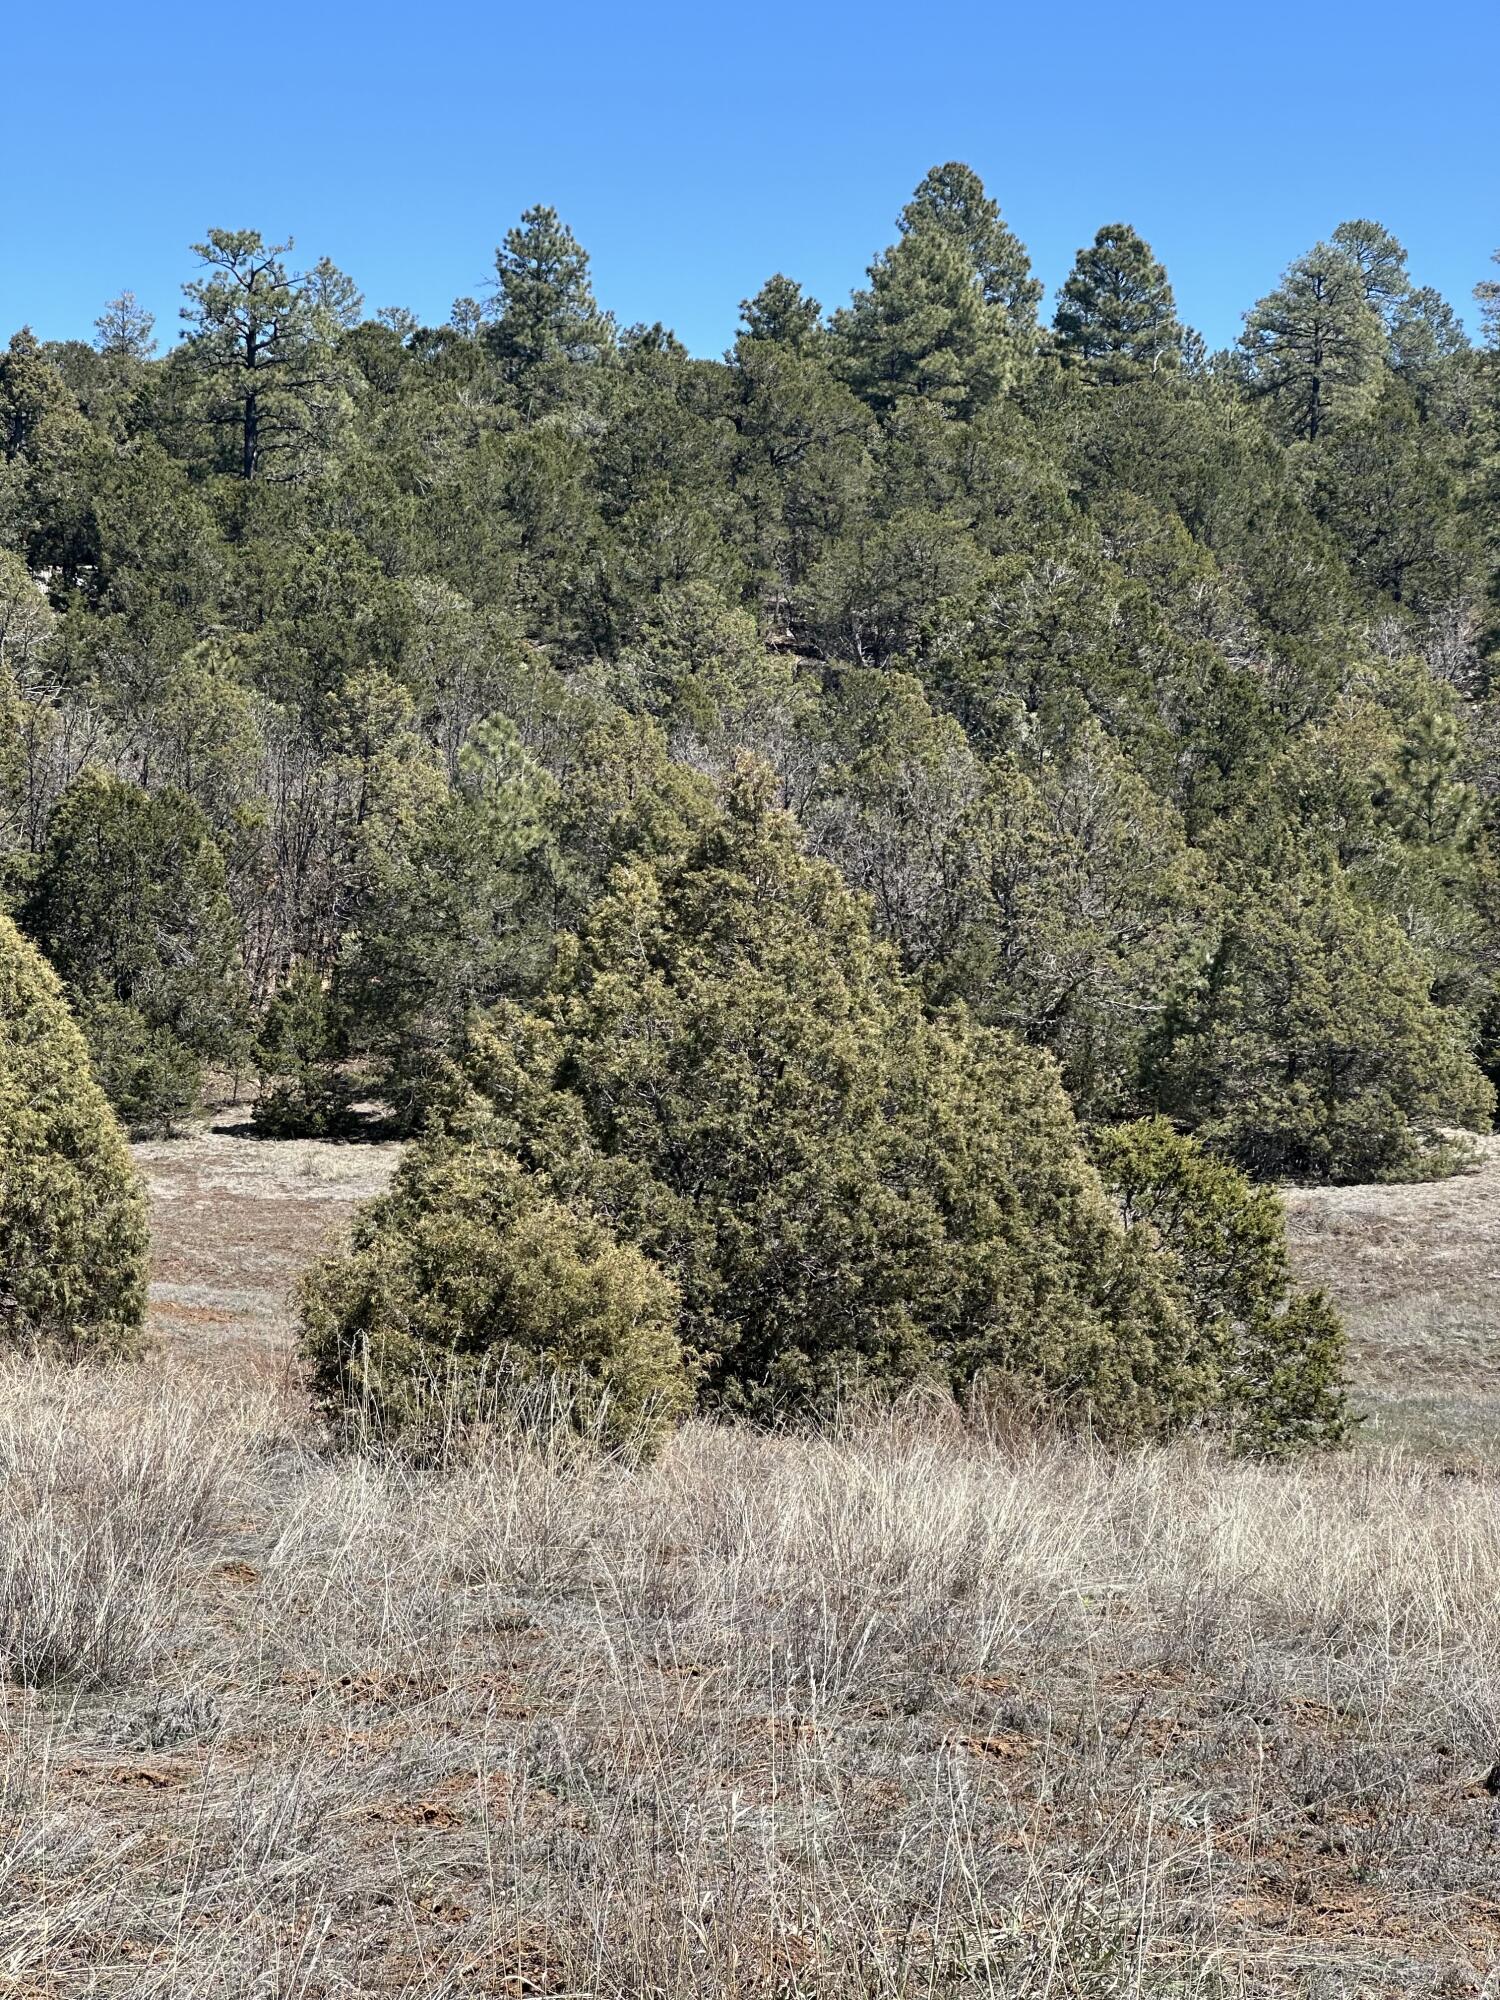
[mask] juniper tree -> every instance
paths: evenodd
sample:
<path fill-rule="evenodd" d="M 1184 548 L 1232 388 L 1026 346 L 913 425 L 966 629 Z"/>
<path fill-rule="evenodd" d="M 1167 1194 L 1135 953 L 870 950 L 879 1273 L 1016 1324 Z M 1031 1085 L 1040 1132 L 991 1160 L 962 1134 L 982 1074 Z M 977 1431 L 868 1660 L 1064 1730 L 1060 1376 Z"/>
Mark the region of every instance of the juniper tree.
<path fill-rule="evenodd" d="M 169 792 L 151 794 L 98 772 L 86 772 L 70 790 L 54 813 L 24 912 L 24 922 L 76 997 L 91 1032 L 101 1074 L 113 1084 L 121 1111 L 141 1129 L 170 1124 L 192 1102 L 202 1061 L 232 1057 L 245 1006 L 238 956 L 238 926 L 228 898 L 223 860 L 204 815 L 187 797 Z"/>
<path fill-rule="evenodd" d="M 146 1208 L 121 1133 L 90 1070 L 84 1042 L 66 1008 L 59 981 L 6 915 L 0 914 L 0 1340 L 28 1351 L 51 1350 L 69 1355 L 130 1353 L 140 1345 L 146 1288 Z"/>

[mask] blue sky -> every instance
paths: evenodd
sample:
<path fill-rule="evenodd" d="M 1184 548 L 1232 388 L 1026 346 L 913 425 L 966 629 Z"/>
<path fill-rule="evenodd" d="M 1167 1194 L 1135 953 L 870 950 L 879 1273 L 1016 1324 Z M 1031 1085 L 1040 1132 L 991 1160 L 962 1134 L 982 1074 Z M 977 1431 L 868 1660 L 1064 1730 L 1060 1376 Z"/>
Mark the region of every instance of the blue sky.
<path fill-rule="evenodd" d="M 328 253 L 363 285 L 370 307 L 404 302 L 431 321 L 490 276 L 493 246 L 526 204 L 557 205 L 591 254 L 598 296 L 623 321 L 663 318 L 699 353 L 718 353 L 733 336 L 739 300 L 780 267 L 835 305 L 892 236 L 895 212 L 930 163 L 956 157 L 975 166 L 1026 243 L 1050 296 L 1078 247 L 1105 221 L 1133 222 L 1168 265 L 1182 313 L 1219 346 L 1287 261 L 1347 216 L 1373 215 L 1403 238 L 1416 280 L 1438 285 L 1463 312 L 1500 239 L 1499 6 L 1473 4 L 1188 8 L 829 5 L 572 5 L 565 8 L 264 0 L 250 13 L 178 5 L 40 7 L 32 1 L 7 19 L 0 145 L 0 337 L 26 319 L 42 337 L 86 336 L 105 297 L 132 286 L 171 338 L 193 241 L 213 224 L 295 236 L 299 258 Z"/>

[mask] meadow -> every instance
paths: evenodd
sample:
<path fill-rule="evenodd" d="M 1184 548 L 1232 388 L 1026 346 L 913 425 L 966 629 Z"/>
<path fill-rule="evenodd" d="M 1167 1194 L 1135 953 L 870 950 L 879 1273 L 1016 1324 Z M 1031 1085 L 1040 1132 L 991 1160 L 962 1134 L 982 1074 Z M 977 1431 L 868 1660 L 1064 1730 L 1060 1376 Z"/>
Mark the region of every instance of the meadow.
<path fill-rule="evenodd" d="M 1229 1461 L 1198 1441 L 1124 1455 L 1009 1427 L 976 1428 L 921 1397 L 807 1437 L 690 1424 L 646 1466 L 592 1450 L 535 1405 L 446 1463 L 332 1449 L 310 1413 L 292 1358 L 285 1281 L 391 1168 L 394 1148 L 267 1143 L 221 1134 L 139 1151 L 156 1213 L 155 1358 L 111 1373 L 10 1365 L 0 1406 L 0 1631 L 10 1670 L 0 1689 L 6 1756 L 0 1827 L 0 1994 L 311 2000 L 313 1996 L 813 1995 L 1486 1994 L 1500 1978 L 1500 1777 L 1500 1490 L 1464 1435 L 1411 1428 L 1487 1385 L 1478 1294 L 1452 1293 L 1474 1332 L 1443 1379 L 1432 1266 L 1453 1218 L 1440 1206 L 1429 1241 L 1411 1211 L 1482 1197 L 1485 1181 L 1294 1197 L 1298 1258 L 1341 1282 L 1372 1420 L 1352 1452 L 1276 1469 Z M 1426 1356 L 1421 1408 L 1408 1423 L 1375 1336 L 1405 1325 Z M 1394 1201 L 1406 1226 L 1404 1310 L 1378 1217 Z"/>

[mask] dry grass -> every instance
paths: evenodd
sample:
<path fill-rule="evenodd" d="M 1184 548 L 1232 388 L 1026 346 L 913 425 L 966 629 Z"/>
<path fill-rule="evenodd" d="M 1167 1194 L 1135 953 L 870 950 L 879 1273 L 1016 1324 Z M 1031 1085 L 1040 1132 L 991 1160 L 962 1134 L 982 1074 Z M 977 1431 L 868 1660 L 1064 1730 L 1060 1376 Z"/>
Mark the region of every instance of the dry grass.
<path fill-rule="evenodd" d="M 0 1993 L 147 1995 L 810 1995 L 1478 1992 L 1500 1964 L 1499 1806 L 1481 1782 L 1500 1744 L 1500 1487 L 1411 1465 L 1350 1462 L 1277 1472 L 1227 1465 L 1193 1449 L 1118 1459 L 1070 1446 L 986 1443 L 933 1411 L 913 1410 L 818 1441 L 689 1428 L 648 1468 L 501 1435 L 476 1463 L 425 1469 L 326 1452 L 287 1391 L 228 1394 L 178 1368 L 95 1378 L 17 1369 L 3 1383 L 7 1774 L 0 1823 Z"/>
<path fill-rule="evenodd" d="M 340 1144 L 317 1141 L 266 1142 L 252 1137 L 244 1111 L 226 1107 L 215 1122 L 186 1138 L 142 1144 L 133 1149 L 152 1201 L 151 1332 L 167 1351 L 189 1362 L 243 1373 L 288 1350 L 291 1334 L 290 1295 L 296 1276 L 347 1223 L 358 1204 L 384 1189 L 402 1150 L 395 1144 Z"/>
<path fill-rule="evenodd" d="M 921 1406 L 814 1440 L 691 1427 L 644 1468 L 517 1426 L 446 1468 L 335 1452 L 317 1432 L 286 1359 L 286 1278 L 391 1166 L 381 1149 L 266 1146 L 221 1135 L 141 1152 L 157 1200 L 159 1361 L 103 1376 L 13 1366 L 0 1377 L 0 1994 L 230 2000 L 613 1995 L 775 2000 L 985 1996 L 1500 1994 L 1500 1803 L 1483 1782 L 1500 1750 L 1500 1482 L 1381 1449 L 1281 1471 L 1226 1463 L 1196 1447 L 1114 1458 L 1076 1445 L 977 1436 Z M 1299 1199 L 1298 1234 L 1373 1315 L 1414 1283 L 1371 1213 L 1474 1198 L 1472 1184 Z M 1433 1210 L 1432 1255 L 1451 1225 Z"/>
<path fill-rule="evenodd" d="M 1492 1464 L 1500 1447 L 1500 1135 L 1480 1142 L 1478 1168 L 1449 1180 L 1415 1185 L 1287 1190 L 1289 1228 L 1297 1269 L 1307 1280 L 1327 1285 L 1340 1304 L 1350 1331 L 1357 1400 L 1369 1417 L 1368 1433 L 1380 1444 L 1400 1444 L 1462 1464 Z"/>

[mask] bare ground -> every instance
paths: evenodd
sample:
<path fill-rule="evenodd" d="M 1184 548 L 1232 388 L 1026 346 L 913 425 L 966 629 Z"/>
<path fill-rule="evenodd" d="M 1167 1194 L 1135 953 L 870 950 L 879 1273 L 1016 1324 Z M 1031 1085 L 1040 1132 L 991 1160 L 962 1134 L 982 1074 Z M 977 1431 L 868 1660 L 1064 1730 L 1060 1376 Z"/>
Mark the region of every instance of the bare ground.
<path fill-rule="evenodd" d="M 196 1361 L 250 1367 L 288 1352 L 293 1320 L 292 1294 L 298 1275 L 344 1233 L 358 1204 L 386 1187 L 401 1151 L 399 1144 L 257 1140 L 241 1112 L 227 1110 L 191 1137 L 137 1145 L 133 1151 L 149 1192 L 152 1217 L 152 1274 L 148 1328 L 168 1353 Z"/>
<path fill-rule="evenodd" d="M 1494 1463 L 1500 1448 L 1500 1140 L 1500 1134 L 1479 1142 L 1479 1164 L 1450 1180 L 1402 1186 L 1291 1189 L 1286 1192 L 1290 1236 L 1298 1275 L 1327 1287 L 1343 1310 L 1351 1341 L 1352 1376 L 1370 1438 L 1470 1462 Z"/>

